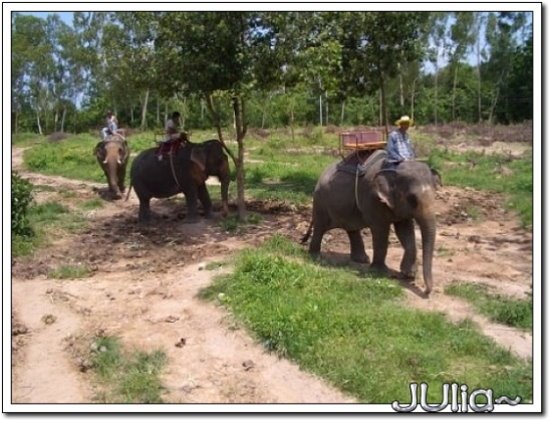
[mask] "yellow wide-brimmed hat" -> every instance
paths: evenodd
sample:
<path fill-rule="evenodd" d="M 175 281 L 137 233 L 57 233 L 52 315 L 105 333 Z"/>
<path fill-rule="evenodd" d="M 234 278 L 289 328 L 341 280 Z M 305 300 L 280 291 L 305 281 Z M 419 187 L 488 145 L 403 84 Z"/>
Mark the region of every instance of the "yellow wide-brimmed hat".
<path fill-rule="evenodd" d="M 406 124 L 413 125 L 414 123 L 414 122 L 409 116 L 405 115 L 403 116 L 394 123 L 398 126 L 402 124 Z"/>

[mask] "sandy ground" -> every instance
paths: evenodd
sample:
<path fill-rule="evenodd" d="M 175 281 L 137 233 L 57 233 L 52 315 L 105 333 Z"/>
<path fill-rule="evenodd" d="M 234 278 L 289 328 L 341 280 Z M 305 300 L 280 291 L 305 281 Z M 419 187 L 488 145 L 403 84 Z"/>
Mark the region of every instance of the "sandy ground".
<path fill-rule="evenodd" d="M 249 209 L 262 214 L 262 222 L 238 235 L 223 232 L 217 218 L 191 225 L 181 223 L 182 199 L 153 201 L 152 208 L 159 216 L 149 227 L 137 224 L 137 199 L 133 193 L 128 201 L 106 201 L 103 208 L 87 212 L 89 228 L 82 233 L 60 235 L 51 246 L 29 258 L 12 259 L 12 403 L 92 403 L 96 392 L 81 349 L 88 347 L 97 333 L 119 336 L 126 347 L 145 350 L 164 349 L 169 359 L 162 376 L 165 403 L 350 403 L 355 401 L 313 375 L 301 371 L 295 364 L 268 353 L 242 329 L 238 328 L 226 310 L 197 296 L 220 270 L 204 270 L 206 262 L 222 260 L 237 249 L 258 244 L 277 231 L 297 241 L 306 230 L 309 220 L 309 209 L 290 210 L 275 204 L 250 201 Z M 434 263 L 435 290 L 428 300 L 419 292 L 424 286 L 420 275 L 414 284 L 403 284 L 410 306 L 444 313 L 453 321 L 471 317 L 485 334 L 523 358 L 532 357 L 532 338 L 529 333 L 490 322 L 463 300 L 443 294 L 444 286 L 456 280 L 488 284 L 496 293 L 523 298 L 532 291 L 532 233 L 522 228 L 517 218 L 504 210 L 502 197 L 468 189 L 444 187 L 438 192 L 438 230 Z M 58 191 L 72 191 L 79 200 L 103 197 L 105 185 L 21 172 L 33 184 L 53 187 L 37 194 L 36 201 L 60 200 L 72 207 L 70 199 L 62 199 Z M 335 230 L 328 235 L 322 251 L 326 259 L 349 261 L 346 233 Z M 91 277 L 73 280 L 47 279 L 48 271 L 62 264 L 84 264 L 94 270 Z M 399 267 L 401 247 L 392 233 L 387 263 L 393 270 Z M 21 149 L 13 148 L 12 163 L 17 168 L 21 163 Z M 364 231 L 367 253 L 371 254 L 370 235 Z"/>

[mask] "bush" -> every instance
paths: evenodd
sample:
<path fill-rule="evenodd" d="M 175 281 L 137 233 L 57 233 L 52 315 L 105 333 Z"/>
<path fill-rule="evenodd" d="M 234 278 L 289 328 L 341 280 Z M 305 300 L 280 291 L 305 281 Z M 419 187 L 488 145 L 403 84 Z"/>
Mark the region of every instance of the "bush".
<path fill-rule="evenodd" d="M 32 184 L 28 181 L 20 177 L 16 172 L 12 172 L 12 209 L 11 214 L 12 218 L 11 225 L 13 234 L 21 236 L 31 236 L 33 233 L 28 221 L 27 216 L 28 208 L 32 200 Z"/>

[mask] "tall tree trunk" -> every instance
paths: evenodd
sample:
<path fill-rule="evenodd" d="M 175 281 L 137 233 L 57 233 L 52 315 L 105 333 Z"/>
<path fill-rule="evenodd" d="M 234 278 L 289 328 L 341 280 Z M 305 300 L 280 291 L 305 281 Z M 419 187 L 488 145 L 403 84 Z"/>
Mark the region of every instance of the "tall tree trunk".
<path fill-rule="evenodd" d="M 159 126 L 161 125 L 160 114 L 160 95 L 157 95 L 156 108 L 156 125 Z"/>
<path fill-rule="evenodd" d="M 187 101 L 187 97 L 184 97 L 183 100 L 183 109 L 181 114 L 182 120 L 182 130 L 185 130 L 186 120 L 186 114 L 187 107 L 186 105 Z"/>
<path fill-rule="evenodd" d="M 218 135 L 218 138 L 223 144 L 224 142 L 221 126 L 221 123 L 219 114 L 216 110 L 214 104 L 213 99 L 211 94 L 206 94 L 206 108 L 208 109 L 210 118 L 217 131 Z M 233 160 L 236 165 L 235 158 L 232 154 L 231 156 Z"/>
<path fill-rule="evenodd" d="M 323 126 L 323 118 L 322 113 L 323 115 L 322 108 L 322 95 L 319 95 L 319 120 L 320 126 Z"/>
<path fill-rule="evenodd" d="M 345 100 L 346 99 L 342 100 L 341 105 L 340 121 L 340 125 L 341 127 L 344 123 L 345 113 Z"/>
<path fill-rule="evenodd" d="M 61 130 L 62 134 L 64 131 L 66 116 L 66 114 L 67 110 L 65 106 L 63 109 L 61 124 L 60 132 Z"/>
<path fill-rule="evenodd" d="M 40 135 L 43 135 L 42 127 L 41 125 L 39 111 L 37 108 L 36 112 L 36 116 L 38 129 Z"/>
<path fill-rule="evenodd" d="M 141 130 L 145 130 L 147 125 L 147 119 L 146 121 L 147 113 L 147 109 L 149 94 L 149 88 L 147 88 L 145 92 L 145 95 L 142 106 L 141 123 L 140 128 L 141 126 Z"/>
<path fill-rule="evenodd" d="M 399 93 L 400 105 L 401 109 L 404 109 L 404 96 L 403 77 L 402 72 L 401 63 L 398 62 L 397 65 L 398 69 L 399 83 Z"/>
<path fill-rule="evenodd" d="M 245 186 L 244 154 L 244 138 L 246 134 L 247 128 L 246 122 L 244 116 L 245 115 L 244 108 L 244 99 L 239 95 L 235 95 L 232 99 L 235 118 L 236 138 L 238 146 L 238 152 L 236 172 L 237 190 L 237 198 L 238 216 L 240 221 L 244 222 L 246 219 Z"/>
<path fill-rule="evenodd" d="M 329 104 L 327 92 L 325 90 L 325 125 L 328 126 L 329 122 Z"/>
<path fill-rule="evenodd" d="M 19 117 L 19 113 L 17 110 L 15 113 L 15 116 L 14 129 L 16 135 L 18 133 Z"/>
<path fill-rule="evenodd" d="M 410 102 L 411 100 L 410 111 L 410 116 L 413 121 L 414 121 L 415 117 L 414 118 L 415 108 L 415 90 L 417 78 L 416 77 L 413 81 L 411 89 L 411 95 Z"/>
<path fill-rule="evenodd" d="M 476 45 L 477 59 L 477 86 L 478 118 L 478 122 L 481 123 L 482 121 L 481 97 L 481 53 L 479 43 Z"/>
<path fill-rule="evenodd" d="M 434 119 L 435 125 L 438 125 L 438 76 L 439 70 L 437 65 L 436 64 L 435 80 L 434 78 L 435 87 L 434 92 L 435 90 L 434 107 Z"/>
<path fill-rule="evenodd" d="M 56 132 L 58 127 L 59 113 L 57 109 L 56 108 L 54 115 L 54 121 L 53 132 Z"/>
<path fill-rule="evenodd" d="M 389 133 L 388 119 L 387 112 L 386 100 L 385 87 L 385 82 L 383 74 L 380 74 L 379 80 L 380 86 L 381 111 L 382 113 L 382 125 L 385 127 L 386 135 Z"/>
<path fill-rule="evenodd" d="M 294 123 L 295 118 L 294 113 L 294 109 L 293 106 L 290 110 L 290 120 L 291 136 L 293 142 L 295 140 Z"/>
<path fill-rule="evenodd" d="M 130 106 L 130 117 L 131 125 L 134 126 L 135 121 L 134 110 L 133 106 Z"/>
<path fill-rule="evenodd" d="M 455 103 L 456 99 L 456 91 L 458 75 L 458 66 L 459 65 L 455 64 L 453 80 L 452 97 L 452 122 L 456 121 L 456 107 Z"/>

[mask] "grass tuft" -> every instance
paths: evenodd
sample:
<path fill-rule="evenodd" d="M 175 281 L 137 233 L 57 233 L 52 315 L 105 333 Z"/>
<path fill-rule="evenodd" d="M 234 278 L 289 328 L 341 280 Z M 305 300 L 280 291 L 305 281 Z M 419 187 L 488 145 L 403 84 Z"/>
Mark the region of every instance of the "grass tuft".
<path fill-rule="evenodd" d="M 157 350 L 150 353 L 136 351 L 130 354 L 123 352 L 120 342 L 117 338 L 104 336 L 96 339 L 94 343 L 93 367 L 103 387 L 102 391 L 98 394 L 97 399 L 106 403 L 162 403 L 161 395 L 162 387 L 159 377 L 162 368 L 166 362 L 166 356 L 164 352 Z"/>
<path fill-rule="evenodd" d="M 510 326 L 525 329 L 532 329 L 533 318 L 532 311 L 532 299 L 518 300 L 503 296 L 499 294 L 494 294 L 490 293 L 488 287 L 482 284 L 476 284 L 456 281 L 445 288 L 445 293 L 451 295 L 461 297 L 472 303 L 478 311 L 487 316 L 492 320 Z"/>

